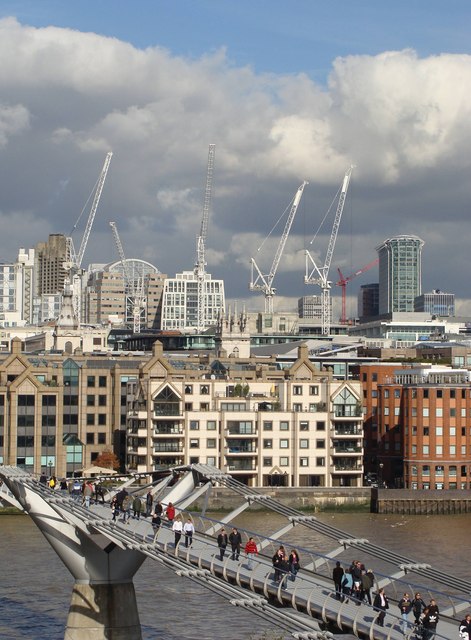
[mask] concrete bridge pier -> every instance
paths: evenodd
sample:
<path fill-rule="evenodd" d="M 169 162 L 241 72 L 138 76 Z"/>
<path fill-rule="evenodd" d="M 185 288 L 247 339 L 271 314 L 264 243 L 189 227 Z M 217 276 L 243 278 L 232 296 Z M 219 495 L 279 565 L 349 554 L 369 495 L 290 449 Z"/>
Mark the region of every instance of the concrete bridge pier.
<path fill-rule="evenodd" d="M 76 582 L 73 588 L 64 640 L 142 640 L 141 630 L 133 582 L 117 584 L 87 584 Z"/>

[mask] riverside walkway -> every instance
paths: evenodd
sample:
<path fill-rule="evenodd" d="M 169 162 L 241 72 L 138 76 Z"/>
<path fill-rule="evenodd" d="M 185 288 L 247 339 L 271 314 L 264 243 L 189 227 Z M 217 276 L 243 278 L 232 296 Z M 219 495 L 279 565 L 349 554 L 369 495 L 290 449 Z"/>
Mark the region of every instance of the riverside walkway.
<path fill-rule="evenodd" d="M 81 540 L 90 538 L 94 545 L 110 555 L 118 549 L 125 554 L 138 554 L 139 566 L 146 557 L 170 568 L 178 575 L 199 583 L 226 598 L 233 605 L 246 608 L 300 639 L 333 637 L 325 628 L 372 640 L 416 638 L 414 626 L 409 623 L 403 634 L 397 601 L 404 591 L 417 591 L 435 598 L 440 603 L 441 615 L 436 639 L 454 639 L 458 637 L 458 622 L 471 607 L 469 582 L 454 580 L 447 574 L 391 552 L 363 539 L 359 540 L 312 517 L 307 517 L 235 481 L 213 467 L 194 465 L 186 470 L 174 487 L 168 488 L 168 479 L 153 487 L 154 495 L 165 503 L 172 500 L 183 517 L 190 513 L 196 529 L 191 548 L 186 549 L 182 540 L 176 548 L 173 543 L 174 535 L 169 526 L 162 526 L 156 534 L 147 519 L 112 522 L 109 505 L 92 505 L 89 510 L 60 492 L 53 492 L 15 467 L 0 467 L 0 475 L 5 481 L 0 494 L 2 498 L 15 502 L 28 511 L 61 557 L 59 545 L 73 546 L 76 541 L 67 542 L 62 521 L 72 526 Z M 350 599 L 342 604 L 332 591 L 331 568 L 334 558 L 342 559 L 342 554 L 348 553 L 351 562 L 353 550 L 390 562 L 397 570 L 388 574 L 376 574 L 377 586 L 384 585 L 391 602 L 383 628 L 376 625 L 376 612 L 367 604 L 358 605 Z M 224 523 L 237 524 L 237 516 L 251 505 L 260 503 L 287 518 L 287 525 L 268 536 L 238 529 L 255 538 L 259 551 L 251 571 L 248 567 L 243 553 L 238 561 L 232 560 L 229 552 L 221 562 L 215 540 L 215 534 Z M 307 549 L 301 549 L 304 565 L 293 583 L 286 576 L 282 584 L 274 584 L 271 556 L 292 528 L 297 525 L 306 526 L 335 541 L 335 546 L 329 554 L 321 555 Z M 188 507 L 217 483 L 231 488 L 241 496 L 241 505 L 221 520 L 216 520 L 188 511 Z M 61 558 L 76 577 L 70 560 Z M 32 496 L 40 500 L 34 507 Z M 410 582 L 411 572 L 418 582 Z M 88 554 L 86 564 L 93 565 Z M 51 511 L 41 508 L 45 503 Z M 142 486 L 130 490 L 142 491 Z M 98 580 L 92 574 L 91 582 Z"/>

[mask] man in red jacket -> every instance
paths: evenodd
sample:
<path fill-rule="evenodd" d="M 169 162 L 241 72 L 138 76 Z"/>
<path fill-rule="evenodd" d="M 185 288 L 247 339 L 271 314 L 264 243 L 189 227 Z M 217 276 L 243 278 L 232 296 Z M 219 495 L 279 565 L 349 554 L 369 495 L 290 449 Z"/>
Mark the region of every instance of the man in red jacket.
<path fill-rule="evenodd" d="M 257 546 L 252 536 L 250 537 L 245 546 L 245 552 L 247 555 L 248 560 L 247 564 L 247 568 L 252 571 L 253 567 L 253 559 L 258 553 Z"/>

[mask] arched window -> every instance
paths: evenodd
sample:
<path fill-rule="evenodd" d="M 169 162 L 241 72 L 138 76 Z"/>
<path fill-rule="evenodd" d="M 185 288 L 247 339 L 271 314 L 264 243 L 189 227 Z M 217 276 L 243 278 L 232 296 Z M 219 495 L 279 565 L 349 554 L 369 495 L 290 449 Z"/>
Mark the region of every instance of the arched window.
<path fill-rule="evenodd" d="M 154 416 L 165 416 L 172 415 L 170 416 L 180 415 L 180 399 L 170 387 L 165 387 L 154 399 Z"/>

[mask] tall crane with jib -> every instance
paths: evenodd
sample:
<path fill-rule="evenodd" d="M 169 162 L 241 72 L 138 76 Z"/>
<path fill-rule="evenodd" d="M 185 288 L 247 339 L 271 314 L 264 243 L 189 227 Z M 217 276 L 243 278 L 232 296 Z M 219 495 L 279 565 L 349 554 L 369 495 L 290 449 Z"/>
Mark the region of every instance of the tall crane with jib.
<path fill-rule="evenodd" d="M 197 282 L 197 332 L 203 331 L 206 326 L 206 312 L 207 308 L 206 285 L 206 263 L 205 247 L 212 194 L 212 186 L 213 172 L 215 153 L 215 144 L 210 144 L 208 154 L 207 170 L 202 219 L 201 224 L 200 232 L 197 237 L 196 248 L 196 260 L 194 270 Z"/>
<path fill-rule="evenodd" d="M 64 264 L 64 268 L 66 273 L 65 282 L 65 289 L 72 292 L 72 302 L 75 315 L 79 324 L 81 316 L 81 266 L 101 196 L 113 154 L 111 151 L 107 153 L 102 170 L 96 184 L 94 196 L 92 203 L 85 230 L 78 253 L 76 253 L 72 237 L 66 237 L 66 260 Z M 74 226 L 75 230 L 83 212 L 83 210 Z"/>
<path fill-rule="evenodd" d="M 306 262 L 306 274 L 304 280 L 305 284 L 317 284 L 321 289 L 321 303 L 322 335 L 326 336 L 330 334 L 331 319 L 330 298 L 330 291 L 332 283 L 328 278 L 339 227 L 351 176 L 354 167 L 350 166 L 344 177 L 340 192 L 337 208 L 330 238 L 323 267 L 318 267 L 308 249 L 305 250 Z"/>
<path fill-rule="evenodd" d="M 125 287 L 125 321 L 128 314 L 128 309 L 130 309 L 133 317 L 133 333 L 140 333 L 141 329 L 141 320 L 145 313 L 147 301 L 144 291 L 144 284 L 142 276 L 136 278 L 135 274 L 130 275 L 124 251 L 117 228 L 116 223 L 110 220 L 109 224 L 112 230 L 120 259 L 123 270 L 123 276 Z"/>
<path fill-rule="evenodd" d="M 254 258 L 251 259 L 251 281 L 249 284 L 249 291 L 261 290 L 265 296 L 265 313 L 273 313 L 273 299 L 277 290 L 273 286 L 273 281 L 277 271 L 283 251 L 285 247 L 291 227 L 305 187 L 309 183 L 304 180 L 297 191 L 293 200 L 277 250 L 275 254 L 271 268 L 268 274 L 262 274 Z"/>

